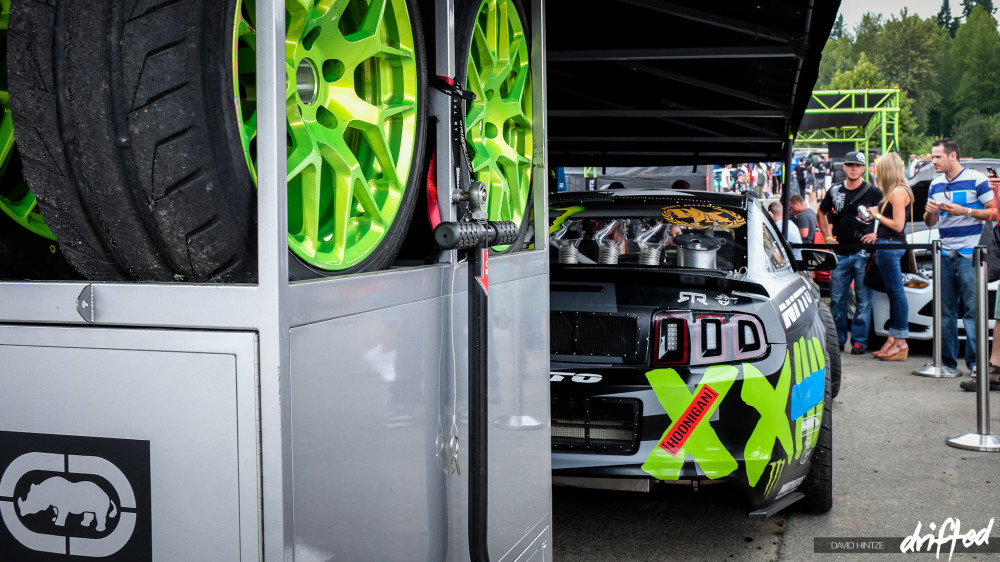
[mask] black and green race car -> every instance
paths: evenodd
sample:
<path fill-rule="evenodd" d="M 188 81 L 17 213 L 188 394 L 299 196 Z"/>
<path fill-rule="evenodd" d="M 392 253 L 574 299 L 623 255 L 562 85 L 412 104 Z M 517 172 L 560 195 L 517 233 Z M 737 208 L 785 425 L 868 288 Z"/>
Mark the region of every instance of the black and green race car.
<path fill-rule="evenodd" d="M 556 483 L 590 485 L 635 490 L 660 482 L 732 481 L 743 487 L 756 516 L 767 516 L 803 498 L 808 511 L 823 512 L 832 506 L 832 398 L 840 387 L 840 365 L 836 335 L 828 308 L 820 303 L 817 287 L 800 270 L 833 268 L 837 259 L 828 252 L 804 248 L 798 261 L 759 201 L 754 196 L 681 191 L 620 190 L 561 193 L 550 197 L 552 466 Z"/>

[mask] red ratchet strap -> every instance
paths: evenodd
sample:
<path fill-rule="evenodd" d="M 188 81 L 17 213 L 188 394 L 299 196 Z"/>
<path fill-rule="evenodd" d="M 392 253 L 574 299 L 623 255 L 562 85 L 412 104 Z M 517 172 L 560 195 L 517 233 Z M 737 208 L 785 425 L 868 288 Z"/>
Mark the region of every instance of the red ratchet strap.
<path fill-rule="evenodd" d="M 441 222 L 440 210 L 438 204 L 438 196 L 436 182 L 436 151 L 432 154 L 428 170 L 426 191 L 427 195 L 427 201 L 428 219 L 433 230 Z"/>

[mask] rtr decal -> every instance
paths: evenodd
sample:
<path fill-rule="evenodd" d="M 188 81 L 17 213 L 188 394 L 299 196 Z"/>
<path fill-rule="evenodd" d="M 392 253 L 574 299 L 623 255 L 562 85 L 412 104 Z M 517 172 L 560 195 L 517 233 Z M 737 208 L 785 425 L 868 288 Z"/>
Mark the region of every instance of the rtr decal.
<path fill-rule="evenodd" d="M 85 560 L 120 561 L 149 560 L 152 556 L 151 531 L 149 441 L 10 432 L 0 432 L 0 551 L 7 559 L 28 562 L 46 560 L 80 561 Z"/>
<path fill-rule="evenodd" d="M 705 294 L 692 292 L 680 291 L 677 303 L 689 302 L 707 305 L 707 297 Z"/>

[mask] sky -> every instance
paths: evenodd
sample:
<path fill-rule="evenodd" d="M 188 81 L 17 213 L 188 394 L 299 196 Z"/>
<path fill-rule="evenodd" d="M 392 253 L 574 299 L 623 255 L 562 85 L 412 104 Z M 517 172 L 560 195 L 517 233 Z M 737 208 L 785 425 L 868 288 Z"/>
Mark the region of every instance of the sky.
<path fill-rule="evenodd" d="M 910 13 L 915 13 L 922 18 L 932 17 L 936 16 L 944 0 L 879 0 L 875 3 L 871 0 L 841 0 L 840 14 L 844 16 L 847 28 L 853 35 L 855 26 L 860 22 L 864 13 L 868 12 L 881 13 L 885 19 L 892 15 L 898 15 L 903 7 L 907 7 Z M 961 0 L 949 0 L 953 15 L 958 17 L 961 13 Z"/>

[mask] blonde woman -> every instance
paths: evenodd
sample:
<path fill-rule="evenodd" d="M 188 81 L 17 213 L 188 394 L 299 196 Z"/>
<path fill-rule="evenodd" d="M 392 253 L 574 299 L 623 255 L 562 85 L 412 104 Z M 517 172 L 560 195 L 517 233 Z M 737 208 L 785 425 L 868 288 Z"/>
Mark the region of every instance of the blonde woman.
<path fill-rule="evenodd" d="M 895 244 L 905 243 L 905 226 L 910 217 L 913 195 L 906 182 L 903 162 L 897 153 L 891 152 L 879 157 L 875 165 L 875 174 L 883 194 L 881 205 L 867 208 L 877 223 L 876 231 L 862 237 L 862 243 Z M 876 261 L 883 278 L 890 305 L 889 336 L 882 348 L 874 353 L 876 358 L 887 361 L 905 361 L 908 355 L 908 303 L 903 286 L 900 262 L 906 249 L 900 248 L 881 248 L 876 251 Z"/>

